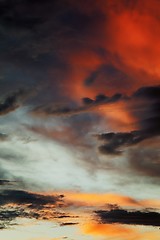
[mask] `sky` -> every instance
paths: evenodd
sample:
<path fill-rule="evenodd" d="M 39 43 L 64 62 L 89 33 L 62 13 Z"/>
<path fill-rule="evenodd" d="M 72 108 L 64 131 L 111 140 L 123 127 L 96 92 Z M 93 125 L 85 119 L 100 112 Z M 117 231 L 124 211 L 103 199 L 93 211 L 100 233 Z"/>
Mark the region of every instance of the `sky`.
<path fill-rule="evenodd" d="M 143 240 L 158 240 L 160 232 L 160 84 L 160 37 L 159 18 L 160 0 L 84 0 L 0 0 L 0 240 L 7 240 Z"/>

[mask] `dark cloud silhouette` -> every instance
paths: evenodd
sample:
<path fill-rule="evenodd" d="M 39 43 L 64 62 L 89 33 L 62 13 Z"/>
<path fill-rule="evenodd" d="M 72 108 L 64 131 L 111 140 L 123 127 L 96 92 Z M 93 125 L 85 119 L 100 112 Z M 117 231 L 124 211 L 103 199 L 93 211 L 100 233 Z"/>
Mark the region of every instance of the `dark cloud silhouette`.
<path fill-rule="evenodd" d="M 68 226 L 77 225 L 79 223 L 75 222 L 63 222 L 65 223 L 61 223 L 60 226 Z"/>
<path fill-rule="evenodd" d="M 98 137 L 99 140 L 103 140 L 108 143 L 106 143 L 103 145 L 99 147 L 100 152 L 104 154 L 120 154 L 122 153 L 122 149 L 125 147 L 131 146 L 136 144 L 140 142 L 146 138 L 146 134 L 144 134 L 140 131 L 131 131 L 133 132 L 128 132 L 116 133 L 112 132 L 100 135 Z"/>
<path fill-rule="evenodd" d="M 160 99 L 160 86 L 150 86 L 148 87 L 143 87 L 137 90 L 133 95 L 133 97 L 140 98 L 152 99 L 154 100 L 155 99 Z"/>
<path fill-rule="evenodd" d="M 9 189 L 11 190 L 2 190 L 1 193 L 0 205 L 3 205 L 11 203 L 20 204 L 30 204 L 30 207 L 37 208 L 38 208 L 47 204 L 55 204 L 58 202 L 62 202 L 63 196 L 63 195 L 58 196 L 44 195 L 35 193 L 31 193 L 26 191 L 20 190 L 13 190 Z"/>
<path fill-rule="evenodd" d="M 84 103 L 89 104 L 89 100 L 90 102 L 91 103 L 96 105 L 101 104 L 105 104 L 114 103 L 120 100 L 124 100 L 123 99 L 124 96 L 121 94 L 118 93 L 114 95 L 110 97 L 109 97 L 103 94 L 100 94 L 95 97 L 95 99 L 84 98 L 82 99 Z"/>
<path fill-rule="evenodd" d="M 106 224 L 111 224 L 115 223 L 122 224 L 134 225 L 153 226 L 160 226 L 160 213 L 156 212 L 144 211 L 130 211 L 122 209 L 113 209 L 109 211 L 102 210 L 96 211 L 97 216 L 99 217 L 101 223 Z"/>
<path fill-rule="evenodd" d="M 132 97 L 135 102 L 137 101 L 137 109 L 135 109 L 134 114 L 139 120 L 140 128 L 141 126 L 142 131 L 145 131 L 147 136 L 147 134 L 152 136 L 160 134 L 160 86 L 153 86 L 149 87 L 144 87 L 139 89 L 134 93 Z M 142 111 L 141 108 L 139 111 L 138 106 L 138 105 L 139 101 L 142 107 Z"/>

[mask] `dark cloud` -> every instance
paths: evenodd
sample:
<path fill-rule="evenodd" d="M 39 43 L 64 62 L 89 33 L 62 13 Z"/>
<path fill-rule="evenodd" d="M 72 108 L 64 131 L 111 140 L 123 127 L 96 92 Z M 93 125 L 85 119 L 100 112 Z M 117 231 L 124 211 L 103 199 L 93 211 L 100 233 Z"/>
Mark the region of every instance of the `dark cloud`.
<path fill-rule="evenodd" d="M 21 94 L 22 93 L 18 91 L 17 93 L 13 94 L 12 95 L 7 97 L 4 101 L 4 102 L 0 104 L 0 115 L 3 115 L 15 110 L 16 109 L 19 107 L 18 100 L 18 99 Z"/>
<path fill-rule="evenodd" d="M 57 218 L 61 219 L 66 218 L 70 218 L 71 216 L 61 212 L 59 212 L 61 213 L 57 212 Z"/>
<path fill-rule="evenodd" d="M 104 154 L 121 154 L 124 147 L 128 147 L 136 144 L 140 142 L 146 138 L 146 137 L 147 136 L 140 131 L 131 131 L 133 132 L 128 132 L 116 133 L 112 132 L 104 134 L 98 136 L 99 140 L 102 140 L 106 142 L 108 142 L 99 147 L 100 152 Z"/>
<path fill-rule="evenodd" d="M 145 98 L 150 100 L 154 99 L 152 100 L 156 99 L 160 99 L 160 86 L 151 86 L 149 87 L 143 87 L 137 90 L 133 95 L 133 97 L 140 98 Z"/>
<path fill-rule="evenodd" d="M 0 108 L 0 115 L 4 115 L 9 113 L 15 110 L 21 106 L 28 98 L 32 96 L 33 97 L 37 92 L 38 88 L 33 90 L 34 89 L 22 90 L 23 89 L 18 90 L 15 92 L 11 94 L 2 100 L 1 99 Z M 1 139 L 7 136 L 4 134 L 0 134 Z"/>
<path fill-rule="evenodd" d="M 90 102 L 91 103 L 96 105 L 101 104 L 107 104 L 116 102 L 120 100 L 123 100 L 123 98 L 122 94 L 118 94 L 118 93 L 114 95 L 110 97 L 109 97 L 103 94 L 101 94 L 97 95 L 95 99 L 84 98 L 82 99 L 84 103 L 89 104 L 89 100 Z"/>
<path fill-rule="evenodd" d="M 9 227 L 14 225 L 15 224 L 11 222 L 21 215 L 22 216 L 23 211 L 14 210 L 0 209 L 0 228 L 1 230 L 6 229 Z"/>
<path fill-rule="evenodd" d="M 66 64 L 59 56 L 58 52 L 63 48 L 63 44 L 68 41 L 59 39 L 66 39 L 65 35 L 67 31 L 68 27 L 61 23 L 62 14 L 64 16 L 69 7 L 66 0 L 58 1 L 52 1 L 48 0 L 44 2 L 42 1 L 29 1 L 23 0 L 21 1 L 17 0 L 13 2 L 12 0 L 8 0 L 4 1 L 0 1 L 0 33 L 1 37 L 0 44 L 0 50 L 1 54 L 0 59 L 0 67 L 1 75 L 0 92 L 7 92 L 13 89 L 29 86 L 29 87 L 42 81 L 49 82 L 50 77 L 49 74 L 50 68 L 64 70 Z M 54 81 L 54 86 L 57 86 L 56 81 Z M 50 93 L 50 97 L 54 94 Z"/>
<path fill-rule="evenodd" d="M 137 109 L 134 110 L 134 115 L 139 119 L 139 123 L 142 130 L 146 132 L 146 134 L 153 136 L 155 135 L 159 135 L 160 133 L 160 90 L 160 86 L 152 86 L 150 87 L 144 87 L 139 89 L 134 93 L 132 97 L 135 102 L 137 101 Z M 139 110 L 138 106 L 138 102 L 139 103 L 141 107 Z"/>
<path fill-rule="evenodd" d="M 96 21 L 103 18 L 102 14 L 97 13 L 90 17 L 87 13 L 83 13 L 78 9 L 74 5 L 71 0 L 53 1 L 48 0 L 46 1 L 28 1 L 24 0 L 20 1 L 5 0 L 0 2 L 0 13 L 1 26 L 0 30 L 1 38 L 0 42 L 1 48 L 0 66 L 2 70 L 2 77 L 3 83 L 2 85 L 4 89 L 12 87 L 13 89 L 15 85 L 25 86 L 42 81 L 49 82 L 52 89 L 50 93 L 47 90 L 50 100 L 64 97 L 63 96 L 61 84 L 65 84 L 62 77 L 63 73 L 67 74 L 68 69 L 70 69 L 70 64 L 68 63 L 68 59 L 64 59 L 63 53 L 72 52 L 73 49 L 79 49 L 80 45 L 83 45 L 79 39 L 79 37 L 85 36 L 86 39 L 89 34 L 88 31 Z M 54 78 L 51 74 L 52 70 L 54 73 Z M 54 90 L 52 87 L 54 84 Z"/>
<path fill-rule="evenodd" d="M 99 217 L 101 223 L 106 224 L 111 224 L 115 223 L 122 224 L 134 225 L 153 226 L 160 226 L 160 213 L 156 212 L 144 211 L 130 211 L 122 209 L 113 209 L 109 211 L 102 210 L 96 211 L 97 216 Z"/>
<path fill-rule="evenodd" d="M 44 195 L 40 194 L 32 193 L 26 191 L 20 190 L 2 190 L 1 192 L 1 196 L 0 205 L 4 205 L 6 204 L 13 203 L 21 205 L 26 204 L 30 204 L 30 207 L 37 208 L 41 207 L 48 204 L 57 204 L 58 202 L 62 202 L 63 197 L 62 195 L 58 196 Z"/>
<path fill-rule="evenodd" d="M 160 107 L 159 109 L 160 103 L 160 87 L 158 86 L 151 87 L 153 86 L 149 87 L 144 87 L 137 90 L 130 98 L 126 98 L 126 101 L 128 105 L 128 110 L 126 111 L 129 111 L 129 107 L 132 111 L 132 114 L 137 118 L 138 126 L 139 124 L 140 128 L 141 129 L 129 132 L 123 132 L 113 133 L 115 132 L 106 133 L 99 135 L 97 139 L 102 140 L 106 143 L 105 144 L 99 147 L 100 152 L 104 154 L 121 154 L 126 147 L 132 146 L 137 144 L 143 141 L 144 140 L 152 138 L 156 136 L 159 136 L 160 132 Z"/>
<path fill-rule="evenodd" d="M 79 223 L 75 222 L 63 222 L 65 223 L 61 223 L 60 226 L 68 226 L 77 225 Z"/>

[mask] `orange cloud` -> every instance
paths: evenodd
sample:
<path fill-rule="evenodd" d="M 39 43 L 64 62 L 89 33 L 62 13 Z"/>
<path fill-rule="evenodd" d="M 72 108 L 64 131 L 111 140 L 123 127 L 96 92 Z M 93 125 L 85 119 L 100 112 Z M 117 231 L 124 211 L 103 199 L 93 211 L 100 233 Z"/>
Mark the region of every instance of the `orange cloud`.
<path fill-rule="evenodd" d="M 107 204 L 117 204 L 121 206 L 135 207 L 155 208 L 160 208 L 160 202 L 159 200 L 149 199 L 137 200 L 133 198 L 126 196 L 118 194 L 110 193 L 100 193 L 102 194 L 95 193 L 91 193 L 73 192 L 64 192 L 66 201 L 70 201 L 74 203 L 76 203 L 76 202 L 81 206 L 89 206 L 98 207 L 103 206 Z"/>
<path fill-rule="evenodd" d="M 140 229 L 138 228 L 132 228 L 127 227 L 117 224 L 103 224 L 91 223 L 87 223 L 89 224 L 85 224 L 82 228 L 82 232 L 85 232 L 83 233 L 95 236 L 112 237 L 112 239 L 122 240 L 126 239 L 127 240 L 137 240 L 135 239 L 142 240 L 158 240 L 159 238 L 159 232 L 155 230 L 156 231 L 140 231 Z"/>
<path fill-rule="evenodd" d="M 136 206 L 140 204 L 135 200 L 132 198 L 116 194 L 109 193 L 107 194 L 85 193 L 67 192 L 66 195 L 66 200 L 68 200 L 74 202 L 78 202 L 83 205 L 90 206 L 102 206 L 108 203 L 113 204 L 118 204 L 124 206 Z"/>
<path fill-rule="evenodd" d="M 114 104 L 103 105 L 98 108 L 97 107 L 97 112 L 105 118 L 106 118 L 107 123 L 112 130 L 115 131 L 130 131 L 134 130 L 138 127 L 136 123 L 137 119 L 133 116 L 132 112 L 128 111 L 128 107 L 126 102 L 122 101 L 118 101 L 120 102 L 112 103 Z"/>
<path fill-rule="evenodd" d="M 83 97 L 93 97 L 100 93 L 112 94 L 118 91 L 127 92 L 131 92 L 140 87 L 146 85 L 153 85 L 160 82 L 160 62 L 159 58 L 160 52 L 160 42 L 159 44 L 160 33 L 158 13 L 158 9 L 160 9 L 160 4 L 157 0 L 149 1 L 131 1 L 127 5 L 125 1 L 106 1 L 102 0 L 98 1 L 87 1 L 80 3 L 71 0 L 69 1 L 74 7 L 74 8 L 86 15 L 93 18 L 93 25 L 90 24 L 84 36 L 81 36 L 81 39 L 75 39 L 75 46 L 68 45 L 63 57 L 69 66 L 68 72 L 65 77 L 66 85 L 66 94 L 75 100 L 78 100 Z M 93 72 L 103 64 L 110 64 L 117 68 L 126 75 L 122 78 L 118 76 L 113 79 L 109 80 L 107 76 L 97 77 L 97 82 L 89 87 L 84 84 L 85 79 Z M 102 48 L 107 53 L 101 55 L 94 50 Z M 95 13 L 99 14 L 101 17 L 97 18 Z"/>
<path fill-rule="evenodd" d="M 108 42 L 110 50 L 114 53 L 118 54 L 124 64 L 133 70 L 138 71 L 143 71 L 152 76 L 157 78 L 154 78 L 155 83 L 160 81 L 160 72 L 159 68 L 160 64 L 159 55 L 160 51 L 159 36 L 160 38 L 159 22 L 154 16 L 148 13 L 137 11 L 140 9 L 135 9 L 131 11 L 123 11 L 119 14 L 115 13 L 116 14 L 111 15 L 109 29 L 110 37 Z M 148 84 L 153 84 L 153 80 L 151 81 Z M 146 82 L 140 84 L 142 85 L 148 83 Z"/>
<path fill-rule="evenodd" d="M 110 21 L 108 25 L 108 30 L 109 40 L 106 42 L 111 52 L 118 55 L 120 58 L 122 63 L 133 72 L 138 72 L 140 71 L 145 72 L 150 75 L 150 79 L 137 79 L 137 87 L 141 86 L 142 84 L 146 85 L 153 84 L 157 84 L 160 80 L 160 72 L 159 68 L 160 64 L 159 56 L 160 52 L 160 46 L 159 39 L 160 37 L 159 20 L 156 14 L 157 10 L 153 7 L 156 5 L 157 9 L 160 9 L 160 2 L 157 7 L 158 1 L 153 1 L 149 3 L 149 1 L 141 1 L 142 4 L 137 4 L 132 8 L 127 8 L 117 13 L 117 11 L 110 13 Z"/>
<path fill-rule="evenodd" d="M 136 230 L 130 228 L 124 227 L 120 225 L 116 224 L 110 225 L 112 224 L 101 224 L 93 223 L 89 223 L 85 225 L 84 226 L 82 229 L 83 230 L 85 234 L 87 234 L 95 236 L 109 236 L 113 237 L 117 239 L 125 239 L 130 240 L 128 239 L 133 239 L 133 235 L 135 238 L 139 235 Z"/>
<path fill-rule="evenodd" d="M 74 36 L 74 42 L 70 41 L 65 45 L 61 54 L 63 59 L 67 64 L 67 70 L 61 71 L 62 82 L 63 88 L 63 94 L 76 102 L 80 102 L 83 97 L 95 98 L 99 93 L 110 95 L 119 92 L 130 94 L 140 87 L 150 85 L 154 85 L 160 83 L 160 45 L 159 40 L 160 36 L 159 17 L 160 2 L 155 0 L 151 1 L 131 1 L 127 2 L 123 0 L 121 1 L 111 0 L 107 1 L 103 0 L 97 1 L 84 1 L 81 3 L 70 0 L 69 2 L 76 11 L 81 12 L 90 19 L 92 20 L 84 34 Z M 103 107 L 97 111 L 101 115 L 107 118 L 107 123 L 114 131 L 130 131 L 135 129 L 135 125 L 136 120 L 128 110 L 125 104 L 121 102 L 111 106 Z M 108 76 L 108 73 L 101 73 L 96 76 L 96 80 L 88 86 L 84 83 L 89 77 L 102 66 L 112 66 L 119 72 L 113 76 Z M 96 49 L 102 49 L 101 55 Z M 56 74 L 53 75 L 55 79 Z"/>

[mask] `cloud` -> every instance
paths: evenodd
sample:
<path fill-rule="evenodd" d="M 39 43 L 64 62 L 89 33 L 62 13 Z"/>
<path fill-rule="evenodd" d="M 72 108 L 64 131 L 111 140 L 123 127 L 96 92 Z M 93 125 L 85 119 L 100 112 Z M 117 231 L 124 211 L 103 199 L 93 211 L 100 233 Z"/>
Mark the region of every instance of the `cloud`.
<path fill-rule="evenodd" d="M 61 211 L 55 210 L 64 206 L 63 199 L 64 195 L 46 195 L 35 193 L 33 193 L 21 190 L 6 189 L 0 191 L 1 195 L 0 206 L 0 227 L 1 229 L 5 229 L 15 225 L 17 225 L 16 220 L 18 218 L 25 218 L 41 220 L 49 220 L 60 219 L 59 217 L 64 215 Z M 71 217 L 69 215 L 65 217 L 67 218 Z"/>
<path fill-rule="evenodd" d="M 86 132 L 92 131 L 92 128 L 100 123 L 95 118 L 91 119 L 93 124 L 88 125 L 83 114 L 89 112 L 99 115 L 103 118 L 106 117 L 107 123 L 112 125 L 114 121 L 119 123 L 120 123 L 122 127 L 121 117 L 124 121 L 124 117 L 119 114 L 118 103 L 124 105 L 124 112 L 129 114 L 130 118 L 128 120 L 134 130 L 130 131 L 115 131 L 95 135 L 99 141 L 103 143 L 98 148 L 100 153 L 104 155 L 110 155 L 112 158 L 126 153 L 129 165 L 130 168 L 140 174 L 145 176 L 153 176 L 158 177 L 159 173 L 158 170 L 159 162 L 158 160 L 159 156 L 158 151 L 154 154 L 154 150 L 150 149 L 149 155 L 153 154 L 157 160 L 149 161 L 147 160 L 144 147 L 144 157 L 142 151 L 139 158 L 138 156 L 138 149 L 145 146 L 149 140 L 158 137 L 160 133 L 159 125 L 160 113 L 159 109 L 160 103 L 160 86 L 151 86 L 139 88 L 130 96 L 119 94 L 115 94 L 110 97 L 102 94 L 97 95 L 94 99 L 90 98 L 86 98 L 82 99 L 84 105 L 73 107 L 59 107 L 55 108 L 44 106 L 33 110 L 33 115 L 39 117 L 43 116 L 50 117 L 63 116 L 71 127 L 66 127 L 61 130 L 45 129 L 36 127 L 29 128 L 32 130 L 55 140 L 61 141 L 61 143 L 70 143 L 71 145 L 82 146 L 86 146 L 90 147 L 89 143 L 92 138 L 86 138 L 79 130 L 79 124 L 76 124 L 77 121 L 81 123 L 81 128 L 84 128 Z M 135 155 L 137 156 L 137 160 L 133 161 Z M 90 161 L 93 167 L 93 162 L 89 159 L 88 164 Z M 101 108 L 105 109 L 101 113 Z M 89 121 L 91 122 L 90 117 Z"/>
<path fill-rule="evenodd" d="M 102 140 L 106 143 L 99 147 L 100 152 L 104 154 L 108 154 L 117 155 L 123 153 L 123 149 L 132 146 L 136 145 L 141 142 L 159 135 L 160 133 L 160 124 L 159 126 L 160 114 L 159 108 L 160 102 L 160 86 L 152 86 L 150 87 L 144 87 L 137 90 L 131 97 L 126 100 L 128 106 L 126 111 L 132 111 L 131 113 L 135 118 L 139 129 L 129 132 L 111 132 L 102 134 L 98 136 L 98 140 Z"/>
<path fill-rule="evenodd" d="M 80 207 L 85 207 L 83 206 L 98 208 L 104 206 L 110 209 L 117 206 L 126 207 L 142 207 L 147 209 L 148 208 L 153 208 L 157 209 L 160 208 L 160 204 L 159 200 L 149 199 L 144 199 L 140 200 L 132 197 L 119 194 L 115 193 L 93 193 L 75 192 L 71 191 L 73 192 L 67 192 L 65 193 L 65 197 L 66 201 L 72 205 Z"/>
<path fill-rule="evenodd" d="M 114 133 L 114 132 L 103 134 L 97 137 L 101 140 L 105 140 L 104 141 L 109 143 L 107 145 L 107 143 L 99 147 L 99 151 L 104 154 L 108 154 L 117 155 L 122 153 L 122 150 L 117 150 L 121 147 L 126 147 L 134 145 L 144 140 L 145 139 L 145 135 L 142 134 L 141 131 L 133 131 L 129 133 L 128 132 L 124 133 Z"/>
<path fill-rule="evenodd" d="M 160 79 L 159 68 L 159 60 L 157 57 L 157 52 L 159 52 L 158 43 L 160 33 L 158 29 L 159 22 L 157 9 L 160 7 L 156 0 L 151 3 L 130 1 L 126 3 L 126 1 L 116 2 L 118 1 L 102 1 L 97 2 L 93 0 L 92 7 L 90 1 L 82 1 L 81 4 L 71 1 L 71 6 L 80 18 L 72 24 L 73 21 L 65 21 L 74 30 L 72 36 L 77 44 L 77 46 L 68 46 L 68 51 L 65 50 L 64 58 L 68 61 L 70 67 L 66 75 L 66 94 L 71 95 L 70 97 L 77 100 L 86 96 L 92 98 L 102 91 L 103 95 L 107 93 L 112 94 L 118 91 L 125 93 L 131 93 L 140 87 L 158 84 Z M 82 23 L 83 28 L 79 28 L 81 16 L 83 16 Z M 84 19 L 88 19 L 85 23 Z"/>
<path fill-rule="evenodd" d="M 1 193 L 2 199 L 0 200 L 0 204 L 1 206 L 7 204 L 11 203 L 20 204 L 30 204 L 30 207 L 37 208 L 38 208 L 45 205 L 49 204 L 53 204 L 53 205 L 60 201 L 61 202 L 63 197 L 62 195 L 58 196 L 46 196 L 41 194 L 26 192 L 28 191 L 18 190 L 2 190 Z"/>
<path fill-rule="evenodd" d="M 45 116 L 46 117 L 53 117 L 60 116 L 64 117 L 66 116 L 71 117 L 69 116 L 78 115 L 87 112 L 93 112 L 97 114 L 107 118 L 109 121 L 109 123 L 113 121 L 122 121 L 121 126 L 125 121 L 129 123 L 128 124 L 142 128 L 142 131 L 137 132 L 138 135 L 146 135 L 147 138 L 151 134 L 155 135 L 159 133 L 159 106 L 160 98 L 159 100 L 160 90 L 160 86 L 151 86 L 145 87 L 140 88 L 136 91 L 130 96 L 125 95 L 118 93 L 111 96 L 107 96 L 103 94 L 98 94 L 94 99 L 92 98 L 86 97 L 82 99 L 83 105 L 78 106 L 56 105 L 38 106 L 34 108 L 31 112 L 33 116 L 41 117 Z M 149 134 L 145 133 L 146 128 Z M 137 134 L 135 130 L 134 135 Z"/>
<path fill-rule="evenodd" d="M 160 7 L 158 2 L 154 1 L 151 3 L 147 3 L 142 0 L 140 4 L 138 1 L 130 1 L 131 4 L 125 5 L 123 0 L 121 4 L 115 4 L 114 0 L 110 13 L 109 29 L 110 35 L 108 43 L 110 50 L 114 52 L 119 56 L 120 56 L 124 64 L 135 71 L 142 71 L 146 72 L 154 77 L 156 75 L 158 83 L 159 79 L 158 62 L 157 54 L 158 48 L 158 44 L 154 45 L 158 40 L 160 32 L 158 31 L 156 37 L 153 32 L 156 30 L 159 23 L 157 12 L 157 10 Z M 152 60 L 153 65 L 149 65 Z M 147 48 L 150 51 L 146 51 Z M 118 29 L 118 31 L 115 30 Z M 137 59 L 137 61 L 134 60 Z"/>
<path fill-rule="evenodd" d="M 10 65 L 14 66 L 16 75 L 14 73 L 9 81 L 6 77 L 7 83 L 20 82 L 26 84 L 33 82 L 43 80 L 50 82 L 50 88 L 56 100 L 66 96 L 68 99 L 77 100 L 86 96 L 92 98 L 100 93 L 107 94 L 114 94 L 117 90 L 124 93 L 133 91 L 137 88 L 144 85 L 149 85 L 157 83 L 159 75 L 158 71 L 159 61 L 157 58 L 159 33 L 158 27 L 159 23 L 157 10 L 159 6 L 155 0 L 150 5 L 144 1 L 142 5 L 139 3 L 131 1 L 127 5 L 125 0 L 118 3 L 116 1 L 106 1 L 100 0 L 97 4 L 94 0 L 91 7 L 90 1 L 84 1 L 80 4 L 70 0 L 62 0 L 61 2 L 57 1 L 53 1 L 40 2 L 37 8 L 37 2 L 25 1 L 17 1 L 15 5 L 9 1 L 1 1 L 0 5 L 1 11 L 1 31 L 3 48 L 1 59 L 4 63 L 6 69 Z M 149 63 L 151 58 L 153 64 Z M 12 81 L 13 77 L 15 81 Z M 5 71 L 3 70 L 5 76 Z"/>
<path fill-rule="evenodd" d="M 107 237 L 109 236 L 113 238 L 114 239 L 127 239 L 125 240 L 131 239 L 131 240 L 134 238 L 132 237 L 138 236 L 139 238 L 139 234 L 137 234 L 137 231 L 126 227 L 124 227 L 120 225 L 112 224 L 114 225 L 108 224 L 100 224 L 92 222 L 92 223 L 90 222 L 83 227 L 82 231 L 86 234 L 93 235 L 94 237 L 97 236 L 102 236 Z"/>
<path fill-rule="evenodd" d="M 143 87 L 134 92 L 130 97 L 124 96 L 120 94 L 116 94 L 110 97 L 103 95 L 97 95 L 95 99 L 85 98 L 83 100 L 84 105 L 80 107 L 73 108 L 67 107 L 58 108 L 46 107 L 39 107 L 35 108 L 32 112 L 35 116 L 71 116 L 84 113 L 84 112 L 93 111 L 97 113 L 100 106 L 111 106 L 116 108 L 116 105 L 119 102 L 125 103 L 126 107 L 125 111 L 132 112 L 130 113 L 137 122 L 136 124 L 140 129 L 128 132 L 115 132 L 105 133 L 98 136 L 98 140 L 102 140 L 106 143 L 99 147 L 100 152 L 104 154 L 118 155 L 123 153 L 123 149 L 136 145 L 141 142 L 145 140 L 159 135 L 160 131 L 159 127 L 159 123 L 160 115 L 159 117 L 160 110 L 159 112 L 160 98 L 159 100 L 160 92 L 160 86 L 151 86 L 149 87 Z M 108 113 L 108 117 L 110 117 L 110 109 L 107 114 L 107 107 L 106 109 L 106 116 Z M 115 116 L 116 114 L 116 109 L 115 110 Z"/>
<path fill-rule="evenodd" d="M 5 99 L 3 103 L 0 104 L 0 115 L 3 115 L 15 110 L 16 109 L 19 107 L 18 100 L 22 93 L 23 92 L 20 91 L 16 92 L 17 93 L 10 95 L 12 96 L 9 96 Z"/>
<path fill-rule="evenodd" d="M 136 122 L 137 130 L 135 127 L 135 130 L 126 132 L 110 132 L 104 133 L 97 135 L 98 140 L 102 142 L 98 149 L 101 154 L 110 156 L 114 157 L 122 155 L 126 157 L 128 167 L 132 173 L 147 177 L 155 183 L 159 183 L 159 168 L 160 164 L 159 159 L 160 159 L 157 141 L 159 141 L 160 129 L 160 108 L 159 110 L 160 102 L 160 86 L 151 86 L 149 87 L 144 87 L 140 88 L 131 95 L 126 101 L 127 104 L 126 111 L 129 111 L 131 115 L 132 115 Z"/>
<path fill-rule="evenodd" d="M 87 112 L 92 111 L 93 111 L 99 106 L 103 104 L 110 104 L 114 103 L 123 99 L 123 96 L 120 94 L 116 94 L 110 97 L 106 96 L 102 94 L 100 94 L 96 96 L 95 99 L 91 99 L 87 97 L 82 99 L 83 105 L 81 106 L 76 107 L 64 106 L 54 105 L 56 106 L 39 106 L 33 109 L 31 112 L 33 115 L 34 116 L 40 117 L 47 116 L 45 117 L 56 116 L 71 116 L 76 115 Z"/>
<path fill-rule="evenodd" d="M 113 209 L 109 211 L 102 210 L 96 211 L 96 213 L 99 218 L 101 223 L 104 224 L 104 223 L 109 224 L 117 223 L 120 224 L 136 225 L 153 226 L 160 226 L 160 213 L 156 212 L 146 211 L 130 211 L 122 209 Z"/>
<path fill-rule="evenodd" d="M 9 211 L 11 210 L 0 210 L 0 228 L 1 230 L 6 229 L 10 226 L 13 226 L 11 222 L 17 217 L 20 215 L 20 212 L 19 212 L 15 210 Z"/>
<path fill-rule="evenodd" d="M 41 88 L 43 86 L 34 86 L 34 88 L 32 89 L 20 89 L 10 94 L 2 100 L 1 99 L 0 108 L 0 116 L 5 115 L 13 111 L 14 111 L 22 105 L 23 105 L 25 101 L 26 101 L 30 98 L 36 95 Z M 2 139 L 6 137 L 6 135 L 1 133 L 0 136 Z"/>
<path fill-rule="evenodd" d="M 111 182 L 106 181 L 100 169 L 106 170 L 107 161 L 111 161 L 108 154 L 115 158 L 123 171 L 131 170 L 144 176 L 158 178 L 159 172 L 159 153 L 158 148 L 154 143 L 151 147 L 149 142 L 154 138 L 156 142 L 160 132 L 159 128 L 160 116 L 159 88 L 154 84 L 159 84 L 160 77 L 159 42 L 160 33 L 159 28 L 159 9 L 160 5 L 157 0 L 150 1 L 126 1 L 106 0 L 93 1 L 89 0 L 81 1 L 66 0 L 58 1 L 35 1 L 17 0 L 13 1 L 3 0 L 0 4 L 0 17 L 1 53 L 0 57 L 1 77 L 0 93 L 7 95 L 0 103 L 0 115 L 3 116 L 14 111 L 21 106 L 28 97 L 24 98 L 23 93 L 14 89 L 24 89 L 28 86 L 34 87 L 35 81 L 39 86 L 43 80 L 50 86 L 42 91 L 36 99 L 30 101 L 26 105 L 33 108 L 32 115 L 28 116 L 23 113 L 22 121 L 18 115 L 11 114 L 10 124 L 8 131 L 12 128 L 14 133 L 18 135 L 18 129 L 21 136 L 26 134 L 26 130 L 19 126 L 15 129 L 12 123 L 17 120 L 17 125 L 24 121 L 28 125 L 34 123 L 30 130 L 45 136 L 47 140 L 36 135 L 36 139 L 41 139 L 40 144 L 17 144 L 21 140 L 14 138 L 6 144 L 4 149 L 1 153 L 1 164 L 4 171 L 0 170 L 1 179 L 0 184 L 2 188 L 18 175 L 22 178 L 27 186 L 32 188 L 40 186 L 46 190 L 49 186 L 59 188 L 66 187 L 73 188 L 76 184 L 86 189 L 91 188 L 90 182 L 92 182 L 92 189 L 106 189 L 114 188 L 115 175 L 108 172 L 106 179 L 111 175 Z M 63 204 L 55 196 L 50 197 L 46 195 L 19 190 L 3 190 L 1 204 L 5 206 L 14 204 L 20 206 L 16 216 L 13 208 L 9 220 L 27 215 L 27 211 L 36 213 L 35 218 L 52 218 L 57 215 L 47 210 L 48 205 L 52 207 Z M 86 196 L 80 195 L 77 198 L 82 206 L 92 204 L 98 206 L 107 202 L 138 205 L 139 201 L 114 194 L 102 196 L 91 194 Z M 91 180 L 91 176 L 83 177 L 84 173 L 78 167 L 70 174 L 72 168 L 81 162 L 89 167 L 90 172 L 95 168 L 97 178 Z M 58 148 L 55 141 L 68 148 Z M 127 163 L 123 165 L 121 160 L 126 156 Z M 74 183 L 75 174 L 81 181 Z M 99 142 L 99 153 L 97 149 L 97 139 L 104 142 Z M 0 137 L 2 141 L 6 139 L 2 133 Z M 3 220 L 9 213 L 3 212 Z M 8 150 L 10 145 L 12 146 L 9 155 Z M 42 117 L 49 117 L 46 122 Z M 102 186 L 103 180 L 108 184 Z M 41 153 L 37 159 L 37 152 Z M 67 161 L 67 168 L 63 167 Z M 55 117 L 57 122 L 54 127 Z M 118 162 L 118 156 L 122 156 Z M 35 119 L 33 115 L 39 118 Z"/>
<path fill-rule="evenodd" d="M 61 223 L 60 226 L 68 226 L 77 225 L 79 223 L 75 222 L 64 222 L 66 223 Z"/>
<path fill-rule="evenodd" d="M 11 185 L 15 183 L 14 181 L 7 180 L 3 179 L 0 179 L 0 186 Z"/>
<path fill-rule="evenodd" d="M 76 193 L 72 192 L 66 194 L 66 200 L 72 204 L 76 206 L 85 207 L 83 206 L 96 207 L 104 205 L 107 205 L 107 203 L 114 204 L 118 204 L 124 206 L 135 206 L 133 205 L 139 206 L 140 203 L 133 198 L 126 196 L 121 195 L 112 193 L 105 194 L 87 193 Z"/>
<path fill-rule="evenodd" d="M 11 179 L 11 181 L 14 179 L 10 178 L 12 174 L 7 170 L 4 167 L 0 166 L 0 176 L 1 176 L 1 179 L 2 181 L 7 179 L 7 181 L 10 181 L 10 179 Z M 2 165 L 2 164 L 1 164 Z"/>
<path fill-rule="evenodd" d="M 90 222 L 84 225 L 82 229 L 82 232 L 88 235 L 91 235 L 95 237 L 101 237 L 101 236 L 105 238 L 111 237 L 111 239 L 120 240 L 125 240 L 123 239 L 130 240 L 137 239 L 141 240 L 145 240 L 146 238 L 150 240 L 157 240 L 159 237 L 159 230 L 155 231 L 155 228 L 152 232 L 151 230 L 142 232 L 137 229 L 129 227 L 129 225 L 127 226 L 125 226 L 121 224 L 106 224 L 91 222 L 90 220 Z"/>
<path fill-rule="evenodd" d="M 18 224 L 14 221 L 18 218 L 32 218 L 37 219 L 41 216 L 38 213 L 34 212 L 30 212 L 26 211 L 22 208 L 18 207 L 12 208 L 0 208 L 0 228 L 1 230 L 16 226 Z"/>
<path fill-rule="evenodd" d="M 5 141 L 8 137 L 8 135 L 4 133 L 0 133 L 0 141 Z"/>
<path fill-rule="evenodd" d="M 152 177 L 152 179 L 155 179 L 154 182 L 155 183 L 157 177 L 157 182 L 159 185 L 160 167 L 160 156 L 159 147 L 157 144 L 158 141 L 159 143 L 159 138 L 155 138 L 147 142 L 146 140 L 144 143 L 145 144 L 139 144 L 141 145 L 135 147 L 128 150 L 128 161 L 130 168 L 140 174 L 148 177 Z"/>

